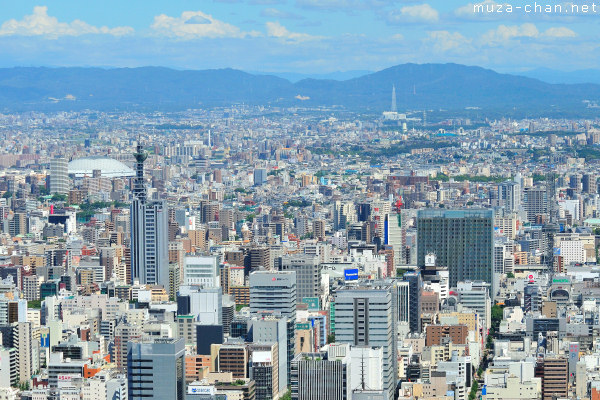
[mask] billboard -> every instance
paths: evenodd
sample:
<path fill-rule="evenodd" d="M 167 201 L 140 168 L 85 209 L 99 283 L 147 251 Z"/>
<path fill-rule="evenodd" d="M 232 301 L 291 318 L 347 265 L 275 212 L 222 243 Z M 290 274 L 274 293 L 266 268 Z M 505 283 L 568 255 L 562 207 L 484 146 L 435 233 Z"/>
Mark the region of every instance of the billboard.
<path fill-rule="evenodd" d="M 344 278 L 346 281 L 357 280 L 358 280 L 359 270 L 356 268 L 352 268 L 354 269 L 345 269 L 344 272 Z"/>

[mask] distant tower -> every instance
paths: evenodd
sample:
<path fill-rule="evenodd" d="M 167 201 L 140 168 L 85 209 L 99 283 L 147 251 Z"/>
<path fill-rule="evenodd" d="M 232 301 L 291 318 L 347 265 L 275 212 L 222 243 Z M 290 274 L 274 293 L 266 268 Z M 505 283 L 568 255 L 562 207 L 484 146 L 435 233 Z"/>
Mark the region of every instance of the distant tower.
<path fill-rule="evenodd" d="M 207 144 L 210 149 L 211 145 L 211 131 L 209 128 L 208 135 L 208 144 Z"/>
<path fill-rule="evenodd" d="M 397 112 L 396 95 L 395 85 L 393 85 L 392 94 L 391 108 L 391 112 Z"/>

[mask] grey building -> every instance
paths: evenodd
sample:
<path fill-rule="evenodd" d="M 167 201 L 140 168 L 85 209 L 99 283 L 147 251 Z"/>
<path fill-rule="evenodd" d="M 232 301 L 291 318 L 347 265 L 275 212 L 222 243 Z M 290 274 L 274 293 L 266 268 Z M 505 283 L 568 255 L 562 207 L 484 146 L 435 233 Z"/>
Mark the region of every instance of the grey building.
<path fill-rule="evenodd" d="M 306 297 L 315 297 L 319 295 L 320 279 L 320 261 L 318 256 L 314 255 L 299 254 L 297 255 L 288 255 L 281 257 L 281 265 L 280 270 L 285 271 L 296 271 L 296 294 L 298 299 L 302 299 Z"/>
<path fill-rule="evenodd" d="M 360 283 L 355 286 L 347 286 L 337 289 L 335 293 L 335 327 L 336 343 L 345 343 L 356 346 L 383 347 L 383 380 L 388 399 L 393 399 L 397 383 L 397 322 L 398 318 L 397 289 L 391 281 L 386 281 L 376 282 Z"/>
<path fill-rule="evenodd" d="M 291 397 L 294 400 L 344 400 L 350 398 L 349 393 L 349 364 L 347 358 L 341 359 L 329 359 L 327 351 L 317 353 L 301 353 L 297 355 L 292 362 Z"/>
<path fill-rule="evenodd" d="M 535 224 L 537 215 L 548 215 L 548 193 L 546 189 L 541 187 L 529 187 L 524 189 L 523 196 L 523 200 L 524 206 L 527 216 L 527 220 Z"/>
<path fill-rule="evenodd" d="M 252 315 L 257 315 L 264 312 L 278 314 L 287 320 L 287 381 L 289 384 L 289 374 L 291 367 L 291 362 L 295 353 L 295 330 L 297 298 L 296 289 L 296 271 L 256 271 L 251 273 L 249 278 L 250 290 L 250 311 Z"/>
<path fill-rule="evenodd" d="M 494 226 L 492 210 L 443 210 L 427 209 L 418 211 L 417 220 L 417 230 L 418 266 L 424 267 L 426 255 L 431 253 L 436 255 L 437 264 L 448 268 L 450 287 L 455 287 L 459 281 L 480 280 L 493 284 L 494 252 Z"/>
<path fill-rule="evenodd" d="M 278 369 L 279 386 L 278 391 L 282 392 L 287 385 L 289 380 L 288 371 L 289 358 L 288 323 L 288 318 L 282 317 L 280 313 L 274 314 L 263 314 L 259 313 L 248 322 L 250 325 L 248 340 L 257 343 L 278 343 L 278 363 L 277 367 Z"/>
<path fill-rule="evenodd" d="M 164 201 L 148 201 L 146 197 L 146 190 L 144 180 L 144 171 L 143 164 L 147 156 L 143 151 L 142 146 L 138 144 L 137 151 L 134 155 L 136 159 L 136 178 L 134 179 L 133 198 L 130 209 L 131 227 L 131 266 L 132 280 L 138 280 L 142 284 L 151 284 L 162 285 L 168 292 L 169 288 L 168 237 L 168 210 Z"/>
<path fill-rule="evenodd" d="M 421 294 L 423 283 L 421 275 L 419 272 L 406 272 L 403 277 L 404 281 L 398 288 L 400 296 L 398 306 L 399 310 L 402 310 L 401 321 L 408 321 L 410 331 L 414 333 L 421 333 Z"/>
<path fill-rule="evenodd" d="M 183 339 L 156 339 L 152 342 L 137 343 L 133 342 L 128 343 L 127 368 L 129 400 L 162 400 L 166 399 L 183 400 L 185 395 L 185 376 L 184 367 L 185 343 Z"/>
<path fill-rule="evenodd" d="M 69 191 L 68 162 L 66 158 L 61 157 L 57 157 L 50 161 L 50 181 L 49 190 L 51 194 L 59 193 L 57 194 L 67 195 Z"/>

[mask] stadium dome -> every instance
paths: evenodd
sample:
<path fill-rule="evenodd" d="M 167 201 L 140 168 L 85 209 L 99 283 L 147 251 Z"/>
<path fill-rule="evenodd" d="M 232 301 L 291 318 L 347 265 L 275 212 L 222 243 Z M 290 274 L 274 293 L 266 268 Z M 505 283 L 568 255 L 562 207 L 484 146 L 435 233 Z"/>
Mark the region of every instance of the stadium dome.
<path fill-rule="evenodd" d="M 68 163 L 68 173 L 73 174 L 77 177 L 92 176 L 94 170 L 100 170 L 102 177 L 114 178 L 119 177 L 131 177 L 135 176 L 135 171 L 121 162 L 108 157 L 98 156 L 96 157 L 86 157 L 74 160 Z"/>

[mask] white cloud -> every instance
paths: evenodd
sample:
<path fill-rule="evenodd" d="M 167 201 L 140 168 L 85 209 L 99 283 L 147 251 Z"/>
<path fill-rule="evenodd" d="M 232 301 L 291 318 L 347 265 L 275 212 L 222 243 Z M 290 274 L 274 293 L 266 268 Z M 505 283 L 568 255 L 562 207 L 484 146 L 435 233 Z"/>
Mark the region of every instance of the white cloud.
<path fill-rule="evenodd" d="M 270 18 L 287 19 L 305 19 L 302 16 L 297 14 L 284 11 L 274 8 L 267 8 L 261 11 L 261 16 Z"/>
<path fill-rule="evenodd" d="M 12 19 L 4 22 L 0 27 L 0 36 L 10 36 L 14 35 L 25 36 L 43 36 L 54 39 L 63 36 L 78 36 L 88 34 L 103 34 L 115 36 L 121 36 L 129 34 L 135 31 L 130 27 L 120 27 L 110 28 L 105 26 L 97 27 L 80 20 L 75 20 L 70 23 L 63 22 L 59 22 L 57 18 L 47 15 L 47 6 L 35 6 L 32 14 L 24 16 L 22 20 L 18 20 Z"/>
<path fill-rule="evenodd" d="M 211 16 L 200 11 L 183 11 L 180 17 L 173 17 L 162 14 L 155 17 L 151 28 L 160 34 L 165 36 L 184 39 L 205 38 L 242 38 L 248 36 L 257 36 L 256 32 L 244 32 L 235 26 L 216 19 Z"/>
<path fill-rule="evenodd" d="M 440 30 L 441 31 L 429 31 L 427 37 L 424 41 L 428 44 L 431 45 L 434 51 L 442 53 L 450 51 L 457 53 L 466 53 L 472 50 L 472 40 L 467 38 L 458 32 L 452 32 Z"/>
<path fill-rule="evenodd" d="M 278 22 L 266 22 L 267 35 L 270 37 L 291 41 L 300 42 L 323 39 L 319 36 L 315 36 L 304 33 L 291 32 L 285 27 Z"/>
<path fill-rule="evenodd" d="M 568 38 L 577 37 L 577 33 L 570 29 L 565 27 L 551 27 L 544 32 L 544 36 L 546 37 L 557 38 Z"/>
<path fill-rule="evenodd" d="M 509 26 L 505 25 L 501 25 L 497 28 L 489 31 L 482 36 L 482 43 L 489 45 L 498 45 L 505 44 L 514 39 L 549 38 L 570 38 L 578 36 L 575 32 L 568 28 L 564 27 L 552 27 L 541 33 L 533 23 L 525 23 L 521 25 L 515 25 Z"/>
<path fill-rule="evenodd" d="M 437 10 L 433 8 L 428 4 L 422 4 L 420 5 L 406 6 L 401 8 L 400 11 L 402 17 L 406 18 L 408 22 L 437 22 L 439 19 L 439 14 Z"/>
<path fill-rule="evenodd" d="M 498 18 L 506 18 L 510 16 L 506 12 L 502 13 L 496 12 L 499 8 L 504 9 L 507 3 L 499 3 L 493 0 L 484 0 L 479 2 L 473 3 L 469 3 L 461 7 L 457 8 L 454 12 L 456 16 L 464 18 L 473 18 L 486 20 Z M 476 7 L 480 7 L 478 6 L 483 6 L 478 10 L 482 10 L 476 12 Z"/>

